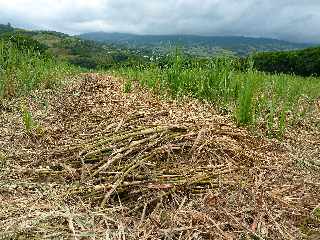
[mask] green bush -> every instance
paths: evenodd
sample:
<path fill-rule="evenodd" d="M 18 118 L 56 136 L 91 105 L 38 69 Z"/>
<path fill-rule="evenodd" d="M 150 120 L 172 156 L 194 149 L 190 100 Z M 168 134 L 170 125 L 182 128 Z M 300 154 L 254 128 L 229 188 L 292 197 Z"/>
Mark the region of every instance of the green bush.
<path fill-rule="evenodd" d="M 268 52 L 258 53 L 253 55 L 254 65 L 257 70 L 266 72 L 275 73 L 281 73 L 294 74 L 304 76 L 320 76 L 320 47 L 316 48 L 311 48 L 302 50 L 281 52 Z"/>

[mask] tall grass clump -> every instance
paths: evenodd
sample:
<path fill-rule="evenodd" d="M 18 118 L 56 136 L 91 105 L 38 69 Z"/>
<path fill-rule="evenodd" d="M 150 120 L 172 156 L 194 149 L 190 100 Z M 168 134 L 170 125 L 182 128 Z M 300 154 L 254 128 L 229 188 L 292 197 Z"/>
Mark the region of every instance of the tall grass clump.
<path fill-rule="evenodd" d="M 49 88 L 53 88 L 60 85 L 67 76 L 73 73 L 76 69 L 65 63 L 59 62 L 52 57 L 41 53 L 35 49 L 22 48 L 15 43 L 15 42 L 0 40 L 0 98 L 6 98 L 26 94 L 35 89 L 41 88 L 45 89 Z"/>
<path fill-rule="evenodd" d="M 24 103 L 21 107 L 22 119 L 26 132 L 29 133 L 36 125 L 35 121 L 34 121 L 31 113 L 27 108 L 25 104 Z"/>
<path fill-rule="evenodd" d="M 243 61 L 233 57 L 223 56 L 210 59 L 200 59 L 184 56 L 178 53 L 176 53 L 169 57 L 167 64 L 160 66 L 154 63 L 147 66 L 143 66 L 132 68 L 123 68 L 115 70 L 117 73 L 128 79 L 139 81 L 141 85 L 150 88 L 158 93 L 164 94 L 168 94 L 175 98 L 182 96 L 189 96 L 197 98 L 201 100 L 213 103 L 221 113 L 226 113 L 233 117 L 239 125 L 245 125 L 262 129 L 271 137 L 277 137 L 281 138 L 284 134 L 287 126 L 297 124 L 301 118 L 311 112 L 312 102 L 320 96 L 320 79 L 311 77 L 305 78 L 292 75 L 280 74 L 271 74 L 259 72 L 253 68 L 254 64 L 251 58 L 248 58 L 244 64 Z M 246 67 L 239 67 L 240 62 Z"/>
<path fill-rule="evenodd" d="M 253 98 L 255 89 L 254 86 L 254 81 L 251 80 L 253 79 L 245 79 L 240 89 L 240 91 L 238 95 L 238 103 L 237 107 L 236 114 L 235 116 L 239 124 L 249 124 L 253 122 L 253 103 L 254 99 Z"/>

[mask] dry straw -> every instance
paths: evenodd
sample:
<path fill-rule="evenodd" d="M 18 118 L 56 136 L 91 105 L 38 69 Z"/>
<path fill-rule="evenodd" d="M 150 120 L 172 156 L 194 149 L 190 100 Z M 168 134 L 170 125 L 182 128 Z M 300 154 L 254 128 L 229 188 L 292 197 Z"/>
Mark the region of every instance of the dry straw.
<path fill-rule="evenodd" d="M 316 159 L 319 153 L 319 137 L 313 137 L 313 141 L 303 140 L 304 149 L 299 139 L 280 142 L 254 136 L 244 129 L 236 127 L 227 117 L 218 116 L 210 105 L 189 99 L 182 102 L 160 99 L 135 85 L 131 93 L 124 93 L 121 80 L 96 74 L 83 76 L 85 80 L 69 86 L 60 94 L 40 92 L 29 102 L 29 109 L 43 130 L 26 134 L 18 112 L 12 102 L 12 111 L 1 112 L 0 143 L 1 174 L 0 179 L 0 237 L 27 239 L 180 239 L 295 239 L 319 236 L 319 219 L 314 215 L 320 199 L 319 166 Z M 49 103 L 49 108 L 45 112 L 39 103 L 45 98 Z"/>

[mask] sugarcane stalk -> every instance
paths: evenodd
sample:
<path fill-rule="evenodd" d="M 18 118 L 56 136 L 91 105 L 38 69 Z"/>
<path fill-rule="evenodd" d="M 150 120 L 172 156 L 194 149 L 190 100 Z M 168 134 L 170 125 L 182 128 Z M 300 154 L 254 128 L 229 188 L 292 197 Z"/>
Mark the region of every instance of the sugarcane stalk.
<path fill-rule="evenodd" d="M 112 189 L 105 195 L 103 200 L 101 204 L 102 209 L 103 208 L 108 200 L 124 179 L 131 171 L 144 162 L 149 160 L 156 156 L 157 152 L 157 150 L 150 155 L 146 157 L 143 156 L 135 160 L 133 164 L 129 164 L 132 165 L 128 167 L 124 173 L 123 171 L 123 173 L 113 185 Z"/>

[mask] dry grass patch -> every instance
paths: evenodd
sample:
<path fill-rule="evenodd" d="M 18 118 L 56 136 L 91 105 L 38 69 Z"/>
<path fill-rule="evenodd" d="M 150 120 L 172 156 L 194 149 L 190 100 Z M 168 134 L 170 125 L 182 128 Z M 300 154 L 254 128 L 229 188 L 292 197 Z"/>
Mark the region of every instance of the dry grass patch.
<path fill-rule="evenodd" d="M 28 108 L 39 127 L 26 133 L 23 125 L 18 101 L 9 103 L 1 113 L 0 168 L 0 223 L 1 237 L 25 239 L 101 239 L 272 239 L 318 239 L 320 224 L 317 215 L 320 200 L 319 139 L 316 134 L 303 133 L 310 138 L 295 138 L 295 132 L 283 142 L 253 136 L 247 131 L 234 125 L 228 118 L 217 115 L 211 106 L 195 100 L 185 99 L 181 102 L 160 99 L 136 85 L 130 93 L 123 93 L 123 81 L 104 75 L 92 74 L 83 76 L 83 80 L 69 86 L 59 93 L 45 92 L 34 93 L 28 101 Z"/>

